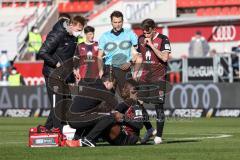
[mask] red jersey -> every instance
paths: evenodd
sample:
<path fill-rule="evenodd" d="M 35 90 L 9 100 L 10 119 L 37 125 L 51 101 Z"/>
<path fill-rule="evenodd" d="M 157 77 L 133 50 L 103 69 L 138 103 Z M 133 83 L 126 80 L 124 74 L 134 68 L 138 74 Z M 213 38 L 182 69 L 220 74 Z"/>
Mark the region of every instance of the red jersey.
<path fill-rule="evenodd" d="M 94 79 L 98 78 L 98 63 L 97 59 L 98 53 L 98 44 L 99 43 L 95 42 L 91 44 L 88 44 L 84 42 L 79 44 L 78 44 L 75 55 L 79 57 L 80 58 L 79 71 L 82 79 L 83 78 L 94 78 Z"/>
<path fill-rule="evenodd" d="M 157 56 L 151 48 L 152 47 L 150 47 L 144 43 L 145 36 L 143 35 L 141 35 L 138 39 L 138 51 L 142 54 L 143 60 L 143 68 L 140 80 L 146 82 L 155 82 L 161 80 L 165 80 L 165 76 L 167 71 L 167 63 L 162 61 L 161 59 L 157 57 Z M 157 33 L 155 37 L 153 38 L 152 42 L 155 48 L 156 48 L 161 51 L 168 51 L 170 54 L 171 50 L 170 43 L 167 36 Z"/>

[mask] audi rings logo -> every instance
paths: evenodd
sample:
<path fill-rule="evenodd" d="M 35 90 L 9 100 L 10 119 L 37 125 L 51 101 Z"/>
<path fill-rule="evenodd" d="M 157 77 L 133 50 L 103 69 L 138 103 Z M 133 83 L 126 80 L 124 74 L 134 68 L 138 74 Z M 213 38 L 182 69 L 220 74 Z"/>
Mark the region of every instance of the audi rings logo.
<path fill-rule="evenodd" d="M 171 91 L 170 94 L 170 102 L 171 108 L 199 108 L 203 107 L 204 109 L 208 109 L 209 107 L 214 108 L 220 108 L 222 97 L 219 89 L 216 85 L 212 84 L 205 85 L 201 84 L 196 85 L 188 84 L 186 85 L 175 85 Z"/>
<path fill-rule="evenodd" d="M 24 80 L 27 86 L 28 85 L 29 86 L 42 85 L 46 82 L 45 81 L 44 77 L 25 77 Z"/>
<path fill-rule="evenodd" d="M 236 36 L 236 30 L 235 26 L 231 25 L 227 25 L 229 26 L 214 26 L 212 30 L 213 38 L 216 41 L 227 41 L 234 40 Z"/>

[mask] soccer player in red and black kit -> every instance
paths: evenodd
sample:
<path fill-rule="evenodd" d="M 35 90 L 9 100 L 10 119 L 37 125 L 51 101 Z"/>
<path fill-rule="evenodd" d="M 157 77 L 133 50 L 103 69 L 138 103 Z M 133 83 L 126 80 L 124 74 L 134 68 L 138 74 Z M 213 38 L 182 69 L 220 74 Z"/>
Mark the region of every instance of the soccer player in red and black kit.
<path fill-rule="evenodd" d="M 86 37 L 86 41 L 81 43 L 77 46 L 74 58 L 77 59 L 77 65 L 76 65 L 74 70 L 74 74 L 78 82 L 82 79 L 82 80 L 91 81 L 95 81 L 99 76 L 97 57 L 98 55 L 98 42 L 94 41 L 94 34 L 95 30 L 94 28 L 90 26 L 86 26 L 84 29 L 84 33 Z"/>
<path fill-rule="evenodd" d="M 151 19 L 145 19 L 141 24 L 143 35 L 139 36 L 138 41 L 138 51 L 142 54 L 143 62 L 143 67 L 142 74 L 140 78 L 140 83 L 146 84 L 150 86 L 157 86 L 157 92 L 150 93 L 151 88 L 148 87 L 149 92 L 147 96 L 143 96 L 143 101 L 148 102 L 154 104 L 157 116 L 157 132 L 156 136 L 154 140 L 155 144 L 159 144 L 162 143 L 162 136 L 165 119 L 164 110 L 163 108 L 165 99 L 166 81 L 167 63 L 171 49 L 169 40 L 167 36 L 161 34 L 156 31 L 156 26 L 155 22 Z M 147 131 L 142 142 L 142 143 L 146 143 L 153 134 L 154 130 L 150 124 L 148 129 L 146 125 Z M 143 88 L 146 90 L 148 88 Z"/>

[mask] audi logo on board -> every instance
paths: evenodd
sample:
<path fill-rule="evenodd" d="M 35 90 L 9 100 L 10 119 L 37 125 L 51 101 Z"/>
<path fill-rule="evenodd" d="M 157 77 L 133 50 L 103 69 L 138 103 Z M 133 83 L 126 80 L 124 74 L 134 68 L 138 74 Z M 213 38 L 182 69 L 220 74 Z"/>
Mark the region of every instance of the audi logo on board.
<path fill-rule="evenodd" d="M 235 39 L 236 35 L 236 27 L 232 25 L 227 25 L 223 26 L 214 26 L 212 29 L 213 39 L 216 41 L 231 41 Z"/>
<path fill-rule="evenodd" d="M 193 84 L 182 85 L 178 84 L 173 87 L 170 93 L 170 104 L 171 108 L 184 108 L 182 109 L 191 108 L 202 108 L 206 109 L 211 108 L 220 108 L 222 100 L 222 96 L 220 91 L 218 87 L 214 84 L 210 84 L 206 85 L 202 84 L 193 85 Z"/>

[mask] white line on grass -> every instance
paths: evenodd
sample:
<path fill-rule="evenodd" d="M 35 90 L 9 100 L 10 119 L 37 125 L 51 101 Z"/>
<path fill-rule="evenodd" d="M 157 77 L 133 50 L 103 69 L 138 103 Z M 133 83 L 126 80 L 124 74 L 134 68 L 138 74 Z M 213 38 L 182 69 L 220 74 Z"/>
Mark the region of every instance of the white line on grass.
<path fill-rule="evenodd" d="M 230 137 L 233 135 L 221 134 L 196 134 L 199 135 L 211 135 L 213 136 L 208 136 L 204 137 L 206 136 L 198 137 L 189 137 L 175 138 L 168 138 L 171 140 L 198 140 L 209 139 L 213 139 L 226 138 Z"/>
<path fill-rule="evenodd" d="M 14 142 L 15 141 L 11 142 L 0 142 L 0 145 L 11 144 L 17 144 L 28 143 L 26 142 L 16 142 L 18 141 Z"/>

